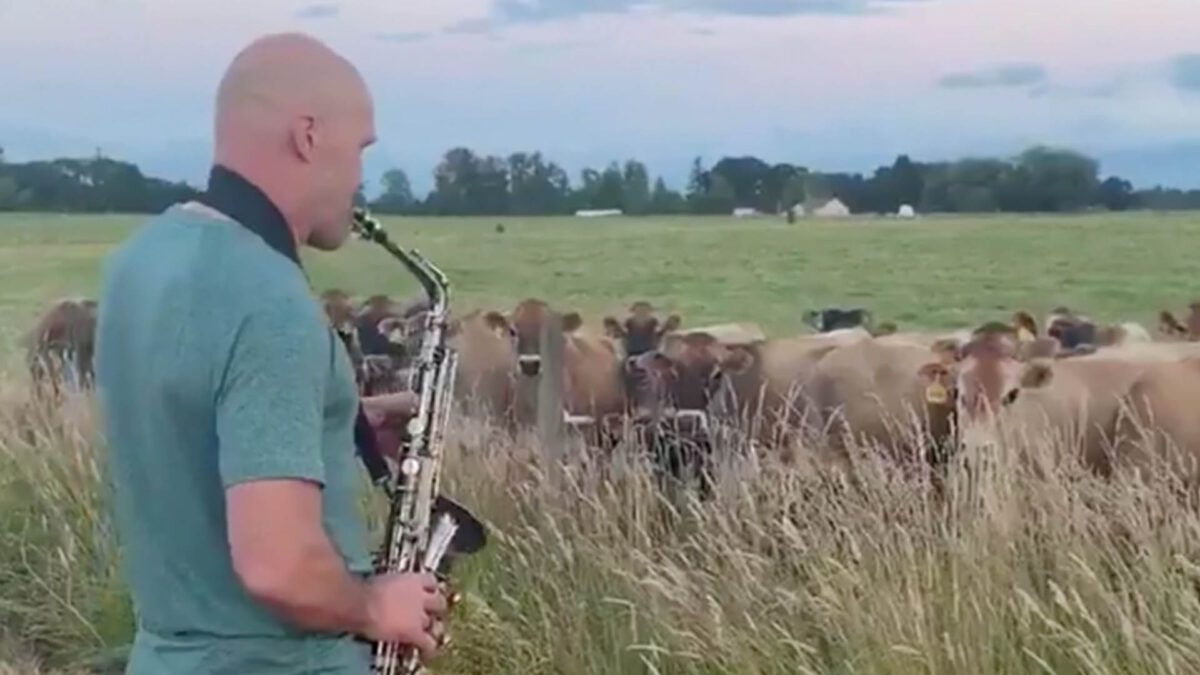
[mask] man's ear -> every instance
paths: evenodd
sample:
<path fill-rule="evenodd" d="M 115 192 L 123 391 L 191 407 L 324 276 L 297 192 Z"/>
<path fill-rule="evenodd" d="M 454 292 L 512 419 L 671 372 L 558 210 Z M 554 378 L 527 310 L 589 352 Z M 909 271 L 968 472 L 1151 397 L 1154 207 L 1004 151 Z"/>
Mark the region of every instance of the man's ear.
<path fill-rule="evenodd" d="M 582 319 L 579 313 L 573 311 L 562 316 L 562 328 L 564 332 L 569 333 L 578 330 L 582 325 Z"/>
<path fill-rule="evenodd" d="M 603 321 L 603 323 L 606 333 L 611 337 L 617 339 L 625 338 L 626 332 L 617 319 L 611 316 L 606 316 Z"/>
<path fill-rule="evenodd" d="M 1034 389 L 1044 387 L 1052 381 L 1053 377 L 1053 369 L 1049 364 L 1038 361 L 1029 364 L 1024 368 L 1020 380 L 1021 387 L 1029 389 Z"/>
<path fill-rule="evenodd" d="M 311 163 L 318 137 L 315 118 L 311 116 L 301 116 L 294 119 L 289 128 L 289 145 L 298 158 L 306 163 Z"/>

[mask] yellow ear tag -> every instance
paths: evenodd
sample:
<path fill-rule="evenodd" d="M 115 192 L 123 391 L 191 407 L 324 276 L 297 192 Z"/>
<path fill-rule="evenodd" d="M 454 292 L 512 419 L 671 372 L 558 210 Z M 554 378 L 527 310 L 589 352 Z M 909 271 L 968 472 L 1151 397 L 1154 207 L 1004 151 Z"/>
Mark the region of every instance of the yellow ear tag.
<path fill-rule="evenodd" d="M 1018 339 L 1023 342 L 1032 341 L 1036 338 L 1028 329 L 1024 327 L 1020 327 L 1018 331 Z"/>
<path fill-rule="evenodd" d="M 947 402 L 948 398 L 948 393 L 946 389 L 940 382 L 934 381 L 927 386 L 925 392 L 925 397 L 927 402 L 933 404 L 943 404 Z"/>

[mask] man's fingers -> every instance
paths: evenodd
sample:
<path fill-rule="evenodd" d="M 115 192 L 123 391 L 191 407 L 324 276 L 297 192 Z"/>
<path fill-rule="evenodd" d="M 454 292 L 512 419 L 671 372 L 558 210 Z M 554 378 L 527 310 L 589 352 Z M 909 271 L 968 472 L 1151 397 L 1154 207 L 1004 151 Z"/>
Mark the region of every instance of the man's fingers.
<path fill-rule="evenodd" d="M 431 594 L 424 599 L 423 608 L 429 613 L 436 617 L 440 617 L 445 615 L 448 609 L 448 604 L 446 598 L 440 594 Z"/>
<path fill-rule="evenodd" d="M 438 648 L 438 644 L 436 639 L 428 633 L 423 633 L 416 641 L 415 647 L 420 651 L 422 662 L 427 663 L 433 659 L 436 654 Z"/>

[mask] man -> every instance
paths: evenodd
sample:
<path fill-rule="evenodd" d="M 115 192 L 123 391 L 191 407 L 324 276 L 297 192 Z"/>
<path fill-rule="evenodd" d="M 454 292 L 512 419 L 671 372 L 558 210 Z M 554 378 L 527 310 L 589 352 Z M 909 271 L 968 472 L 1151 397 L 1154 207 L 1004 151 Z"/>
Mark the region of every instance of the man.
<path fill-rule="evenodd" d="M 364 528 L 358 517 L 353 439 L 359 404 L 349 361 L 307 284 L 296 249 L 302 244 L 329 251 L 339 248 L 348 236 L 351 204 L 361 176 L 361 152 L 374 141 L 372 102 L 355 68 L 319 42 L 301 35 L 285 34 L 260 38 L 237 55 L 219 85 L 216 102 L 214 167 L 202 199 L 166 209 L 127 241 L 106 262 L 97 328 L 97 375 L 124 567 L 139 620 L 128 673 L 356 673 L 368 672 L 365 638 L 413 644 L 429 659 L 439 646 L 447 603 L 435 578 L 425 575 L 371 576 Z M 361 401 L 372 425 L 412 414 L 411 398 L 393 397 Z"/>

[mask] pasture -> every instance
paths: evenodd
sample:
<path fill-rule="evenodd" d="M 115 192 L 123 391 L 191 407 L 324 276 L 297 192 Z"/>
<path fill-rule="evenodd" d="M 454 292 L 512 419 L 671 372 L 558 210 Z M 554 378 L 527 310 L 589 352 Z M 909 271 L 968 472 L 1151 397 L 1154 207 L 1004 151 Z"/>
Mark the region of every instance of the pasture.
<path fill-rule="evenodd" d="M 604 464 L 576 458 L 562 476 L 547 470 L 549 459 L 529 441 L 503 445 L 466 420 L 456 425 L 447 489 L 488 520 L 495 533 L 489 551 L 463 568 L 466 599 L 452 625 L 455 643 L 435 673 L 1179 673 L 1200 671 L 1200 515 L 1165 488 L 1091 478 L 1069 463 L 1035 479 L 1002 452 L 971 474 L 953 475 L 945 503 L 879 470 L 857 491 L 838 491 L 822 476 L 800 475 L 766 458 L 732 462 L 713 501 L 658 497 L 639 460 L 621 455 Z M 800 332 L 804 309 L 857 304 L 907 328 L 956 328 L 1066 304 L 1101 320 L 1137 320 L 1153 332 L 1158 309 L 1179 310 L 1200 297 L 1195 252 L 1200 249 L 1200 218 L 1172 213 L 1075 216 L 871 219 L 787 224 L 782 218 L 532 219 L 382 219 L 399 243 L 419 248 L 451 277 L 456 308 L 507 308 L 531 295 L 580 312 L 590 330 L 637 299 L 682 316 L 685 326 L 728 321 L 756 321 L 770 334 Z M 84 416 L 81 421 L 38 420 L 31 436 L 0 426 L 0 672 L 106 672 L 86 665 L 129 641 L 132 619 L 118 576 L 100 479 L 98 431 Z M 0 338 L 6 371 L 0 389 L 6 405 L 22 398 L 23 378 L 14 341 L 47 303 L 63 295 L 94 295 L 103 254 L 141 222 L 139 217 L 16 214 L 0 217 Z M 416 289 L 404 269 L 381 249 L 357 242 L 343 252 L 305 254 L 315 292 L 335 285 L 359 296 L 382 291 L 402 296 Z"/>

